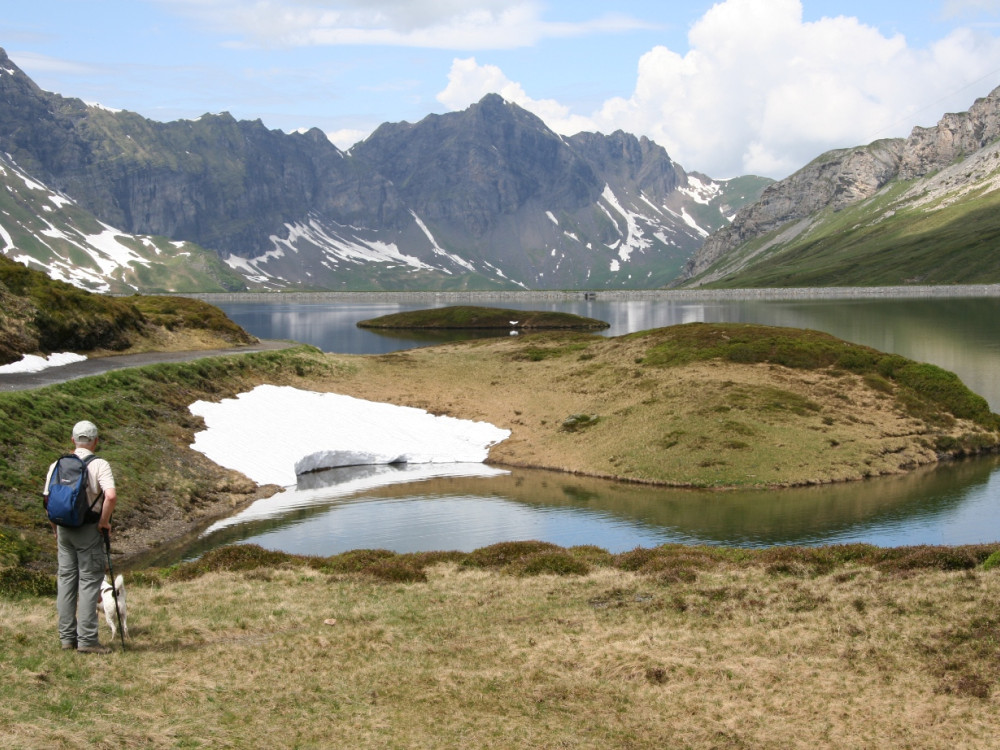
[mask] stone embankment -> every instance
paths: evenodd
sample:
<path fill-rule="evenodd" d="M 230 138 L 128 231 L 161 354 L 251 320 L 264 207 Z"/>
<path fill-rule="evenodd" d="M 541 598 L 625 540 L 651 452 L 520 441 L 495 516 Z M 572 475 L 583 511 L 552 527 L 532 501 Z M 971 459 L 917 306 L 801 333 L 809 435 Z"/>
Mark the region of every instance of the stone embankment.
<path fill-rule="evenodd" d="M 760 299 L 765 300 L 800 299 L 832 299 L 984 297 L 1000 297 L 1000 283 L 974 285 L 858 287 L 780 288 L 706 290 L 702 289 L 565 291 L 481 291 L 415 292 L 268 292 L 212 293 L 181 295 L 201 299 L 210 303 L 229 302 L 344 302 L 372 300 L 463 303 L 469 301 L 483 302 L 524 301 L 570 301 L 588 299 L 608 301 L 644 300 L 659 301 Z"/>

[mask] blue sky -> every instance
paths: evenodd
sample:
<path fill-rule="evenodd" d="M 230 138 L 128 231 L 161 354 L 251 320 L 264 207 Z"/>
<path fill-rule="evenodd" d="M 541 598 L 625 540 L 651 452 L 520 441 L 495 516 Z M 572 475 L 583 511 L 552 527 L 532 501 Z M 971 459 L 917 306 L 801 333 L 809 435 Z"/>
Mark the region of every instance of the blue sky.
<path fill-rule="evenodd" d="M 345 149 L 383 122 L 416 121 L 429 114 L 460 110 L 492 91 L 538 114 L 557 133 L 624 130 L 656 140 L 683 168 L 721 178 L 750 173 L 782 178 L 827 149 L 863 144 L 880 137 L 906 136 L 914 125 L 932 126 L 944 112 L 962 111 L 1000 84 L 1000 0 L 829 1 L 825 0 L 615 0 L 254 0 L 38 0 L 6 3 L 0 22 L 0 46 L 42 89 L 165 121 L 227 111 L 239 119 L 261 119 L 267 127 L 286 131 L 317 126 Z"/>

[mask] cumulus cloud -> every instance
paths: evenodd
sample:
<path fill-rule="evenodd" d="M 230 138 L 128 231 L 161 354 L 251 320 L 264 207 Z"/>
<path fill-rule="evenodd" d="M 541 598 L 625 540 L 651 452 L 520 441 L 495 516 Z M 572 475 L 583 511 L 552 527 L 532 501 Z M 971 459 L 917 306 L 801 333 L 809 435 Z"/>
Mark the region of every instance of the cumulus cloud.
<path fill-rule="evenodd" d="M 542 7 L 532 0 L 325 0 L 260 0 L 251 4 L 238 0 L 159 0 L 162 5 L 238 35 L 233 44 L 292 47 L 334 45 L 373 45 L 464 50 L 520 48 L 533 45 L 542 39 L 629 30 L 646 25 L 618 13 L 576 23 L 545 21 L 542 16 Z"/>
<path fill-rule="evenodd" d="M 537 115 L 551 128 L 557 132 L 571 134 L 592 128 L 592 120 L 586 116 L 573 115 L 568 107 L 552 99 L 535 100 L 529 97 L 521 85 L 508 79 L 499 67 L 492 65 L 479 65 L 474 58 L 454 59 L 448 78 L 449 84 L 436 98 L 451 110 L 463 109 L 490 93 L 495 93 Z"/>
<path fill-rule="evenodd" d="M 352 129 L 345 128 L 325 133 L 327 138 L 335 145 L 342 150 L 347 150 L 370 134 L 368 130 Z"/>
<path fill-rule="evenodd" d="M 982 91 L 974 87 L 1000 68 L 1000 39 L 966 28 L 957 30 L 924 49 L 913 49 L 902 35 L 888 35 L 853 18 L 840 16 L 805 23 L 800 0 L 726 0 L 715 5 L 691 27 L 685 54 L 657 45 L 640 58 L 632 96 L 608 99 L 598 111 L 576 116 L 553 100 L 532 100 L 518 83 L 508 80 L 497 67 L 476 64 L 475 59 L 455 60 L 440 101 L 457 109 L 493 90 L 539 115 L 555 130 L 567 135 L 584 130 L 608 132 L 618 129 L 647 136 L 662 145 L 683 167 L 721 177 L 752 173 L 782 178 L 828 149 L 864 144 L 880 137 L 905 135 L 914 124 L 933 124 L 944 111 L 965 110 Z"/>

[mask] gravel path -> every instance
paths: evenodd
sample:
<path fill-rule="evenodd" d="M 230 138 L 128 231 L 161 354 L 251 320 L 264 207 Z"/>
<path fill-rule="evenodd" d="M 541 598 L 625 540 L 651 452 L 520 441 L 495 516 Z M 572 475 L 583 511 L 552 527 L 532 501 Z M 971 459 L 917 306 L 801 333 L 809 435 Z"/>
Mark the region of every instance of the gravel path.
<path fill-rule="evenodd" d="M 37 372 L 0 374 L 0 392 L 33 389 L 114 370 L 151 364 L 189 361 L 212 356 L 240 354 L 283 349 L 298 345 L 296 342 L 272 340 L 264 340 L 252 345 L 222 349 L 170 352 L 151 352 L 138 354 L 110 356 L 90 359 L 61 366 L 48 368 Z"/>

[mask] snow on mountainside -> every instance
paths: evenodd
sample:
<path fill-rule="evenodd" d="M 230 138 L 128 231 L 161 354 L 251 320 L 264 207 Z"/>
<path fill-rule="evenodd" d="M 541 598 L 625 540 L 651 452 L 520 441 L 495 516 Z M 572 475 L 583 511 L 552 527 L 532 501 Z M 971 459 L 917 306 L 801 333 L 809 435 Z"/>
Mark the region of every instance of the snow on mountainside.
<path fill-rule="evenodd" d="M 73 200 L 49 188 L 25 173 L 5 155 L 0 156 L 0 250 L 11 259 L 45 272 L 52 278 L 95 292 L 171 291 L 175 292 L 227 288 L 215 280 L 214 276 L 227 277 L 214 255 L 189 243 L 171 241 L 161 237 L 132 236 L 98 221 L 77 206 Z M 228 278 L 230 288 L 241 283 L 235 278 Z"/>

